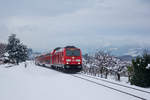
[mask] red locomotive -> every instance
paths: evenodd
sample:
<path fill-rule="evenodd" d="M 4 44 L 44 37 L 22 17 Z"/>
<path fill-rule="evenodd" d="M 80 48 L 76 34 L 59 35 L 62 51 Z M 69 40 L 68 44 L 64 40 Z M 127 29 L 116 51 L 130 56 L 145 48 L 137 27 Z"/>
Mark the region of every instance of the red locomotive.
<path fill-rule="evenodd" d="M 56 48 L 50 53 L 36 57 L 35 60 L 35 64 L 49 67 L 56 69 L 59 69 L 65 71 L 76 71 L 78 72 L 82 70 L 82 56 L 81 51 L 80 49 L 73 46 L 67 46 L 63 48 L 60 47 Z"/>

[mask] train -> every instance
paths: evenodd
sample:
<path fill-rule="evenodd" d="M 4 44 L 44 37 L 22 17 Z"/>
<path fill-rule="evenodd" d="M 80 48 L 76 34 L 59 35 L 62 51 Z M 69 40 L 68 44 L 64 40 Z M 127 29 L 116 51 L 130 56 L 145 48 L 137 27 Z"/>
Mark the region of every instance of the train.
<path fill-rule="evenodd" d="M 55 48 L 52 52 L 38 56 L 35 59 L 35 64 L 38 65 L 48 67 L 59 70 L 65 72 L 80 72 L 82 69 L 82 56 L 81 49 L 78 48 L 74 46 L 67 46 L 65 47 L 59 47 Z"/>

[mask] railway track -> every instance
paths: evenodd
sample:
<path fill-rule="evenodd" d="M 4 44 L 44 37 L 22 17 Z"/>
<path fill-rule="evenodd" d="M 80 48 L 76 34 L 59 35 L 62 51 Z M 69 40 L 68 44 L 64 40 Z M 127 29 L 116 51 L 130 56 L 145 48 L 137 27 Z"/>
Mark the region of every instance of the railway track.
<path fill-rule="evenodd" d="M 148 91 L 143 90 L 132 87 L 124 85 L 117 83 L 106 80 L 94 77 L 83 74 L 79 74 L 82 75 L 83 75 L 83 76 L 95 79 L 106 82 L 116 85 L 124 87 L 135 90 L 146 93 L 150 94 L 150 92 Z"/>
<path fill-rule="evenodd" d="M 71 76 L 81 79 L 87 81 L 91 83 L 93 83 L 97 85 L 105 87 L 118 92 L 128 95 L 141 100 L 149 100 L 147 98 L 139 96 L 139 93 L 134 93 L 125 91 L 120 88 L 120 89 L 114 87 L 116 86 L 108 85 L 111 84 L 123 87 L 123 88 L 132 89 L 132 92 L 134 89 L 135 92 L 139 91 L 137 92 L 147 93 L 149 96 L 150 93 L 147 91 L 142 90 L 131 87 L 116 83 L 105 80 L 100 79 L 96 78 L 95 78 L 88 76 L 85 75 L 85 76 L 82 74 L 72 74 Z M 107 84 L 101 83 L 103 82 L 107 83 Z"/>

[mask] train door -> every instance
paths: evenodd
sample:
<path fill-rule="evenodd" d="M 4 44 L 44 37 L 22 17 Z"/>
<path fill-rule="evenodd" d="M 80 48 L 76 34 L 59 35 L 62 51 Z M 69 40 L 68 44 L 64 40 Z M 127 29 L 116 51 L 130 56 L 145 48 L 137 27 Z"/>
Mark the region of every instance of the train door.
<path fill-rule="evenodd" d="M 50 55 L 50 64 L 54 64 L 52 62 L 52 55 Z"/>

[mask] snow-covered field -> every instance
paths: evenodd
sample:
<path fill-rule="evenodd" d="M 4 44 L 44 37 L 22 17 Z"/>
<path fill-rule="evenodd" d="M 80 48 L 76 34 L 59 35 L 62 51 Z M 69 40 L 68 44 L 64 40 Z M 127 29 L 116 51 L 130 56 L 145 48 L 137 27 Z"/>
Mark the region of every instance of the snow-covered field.
<path fill-rule="evenodd" d="M 23 63 L 18 66 L 14 66 L 9 68 L 4 68 L 9 65 L 0 65 L 0 100 L 140 100 L 140 99 L 121 93 L 102 86 L 99 86 L 95 84 L 86 81 L 72 76 L 68 74 L 66 74 L 59 72 L 50 69 L 37 66 L 32 62 L 28 62 L 27 67 L 28 68 L 25 68 Z M 144 90 L 148 90 L 150 89 L 146 89 Z"/>

